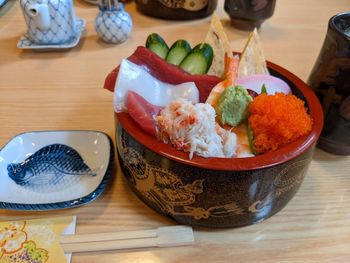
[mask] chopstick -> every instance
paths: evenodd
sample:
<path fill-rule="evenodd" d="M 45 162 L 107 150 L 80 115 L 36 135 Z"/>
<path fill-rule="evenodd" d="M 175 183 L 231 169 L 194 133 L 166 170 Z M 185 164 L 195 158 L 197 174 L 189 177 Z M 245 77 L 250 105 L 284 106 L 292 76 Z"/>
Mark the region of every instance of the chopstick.
<path fill-rule="evenodd" d="M 62 245 L 64 251 L 68 253 L 79 252 L 85 252 L 100 251 L 126 249 L 139 248 L 161 247 L 178 246 L 189 245 L 194 243 L 194 238 L 192 228 L 187 226 L 172 226 L 168 227 L 161 227 L 156 229 L 129 231 L 103 233 L 72 235 L 62 235 L 60 239 L 61 247 Z"/>

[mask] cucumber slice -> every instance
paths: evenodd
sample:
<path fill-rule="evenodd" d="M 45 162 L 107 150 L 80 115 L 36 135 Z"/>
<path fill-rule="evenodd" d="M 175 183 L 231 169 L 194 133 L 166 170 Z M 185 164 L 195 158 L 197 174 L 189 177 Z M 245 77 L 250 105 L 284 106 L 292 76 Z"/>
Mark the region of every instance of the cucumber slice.
<path fill-rule="evenodd" d="M 151 33 L 153 34 L 149 35 L 146 41 L 146 47 L 151 50 L 159 56 L 164 59 L 165 59 L 168 53 L 169 49 L 168 45 L 166 43 L 162 37 L 156 33 Z"/>
<path fill-rule="evenodd" d="M 209 44 L 205 43 L 201 43 L 194 47 L 190 53 L 186 56 L 179 66 L 183 69 L 191 74 L 206 74 L 209 69 L 212 63 L 213 59 L 213 50 L 211 46 Z"/>
<path fill-rule="evenodd" d="M 250 125 L 249 126 L 249 121 L 247 121 L 247 127 L 248 139 L 251 150 L 254 155 L 258 155 L 259 154 L 256 149 L 254 142 L 254 138 L 253 131 Z"/>
<path fill-rule="evenodd" d="M 180 39 L 182 40 L 177 40 L 171 47 L 166 57 L 166 61 L 171 64 L 178 65 L 179 65 L 188 54 L 191 50 L 191 48 L 189 44 L 186 40 L 184 40 Z"/>

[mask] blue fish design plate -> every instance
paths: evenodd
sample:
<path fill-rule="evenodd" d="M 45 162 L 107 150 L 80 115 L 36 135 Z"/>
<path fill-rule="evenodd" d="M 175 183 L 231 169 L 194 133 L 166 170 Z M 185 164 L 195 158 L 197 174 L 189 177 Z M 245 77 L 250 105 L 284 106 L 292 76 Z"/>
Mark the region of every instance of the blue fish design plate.
<path fill-rule="evenodd" d="M 96 199 L 104 190 L 113 172 L 114 164 L 114 148 L 111 138 L 104 133 L 96 131 L 37 131 L 18 135 L 8 142 L 0 151 L 0 209 L 23 210 L 51 210 L 75 207 L 88 203 Z"/>

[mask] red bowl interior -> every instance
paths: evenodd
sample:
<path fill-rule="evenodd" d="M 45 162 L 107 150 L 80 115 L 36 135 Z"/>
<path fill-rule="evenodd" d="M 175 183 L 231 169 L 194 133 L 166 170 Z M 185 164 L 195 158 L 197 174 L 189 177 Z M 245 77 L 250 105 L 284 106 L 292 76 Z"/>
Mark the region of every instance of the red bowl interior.
<path fill-rule="evenodd" d="M 297 157 L 302 154 L 314 145 L 320 135 L 323 124 L 323 114 L 321 106 L 317 98 L 311 89 L 301 80 L 296 76 L 287 70 L 271 62 L 267 62 L 268 67 L 279 74 L 287 81 L 295 85 L 305 98 L 311 116 L 313 120 L 313 129 L 308 135 L 300 138 L 296 141 L 285 146 L 275 151 L 253 157 L 243 158 L 205 158 L 194 155 L 190 161 L 187 152 L 178 151 L 169 144 L 165 144 L 143 131 L 136 122 L 135 123 L 127 113 L 116 113 L 117 118 L 122 127 L 134 138 L 140 143 L 149 149 L 167 158 L 180 162 L 184 164 L 208 169 L 217 170 L 242 171 L 260 169 L 277 165 Z"/>

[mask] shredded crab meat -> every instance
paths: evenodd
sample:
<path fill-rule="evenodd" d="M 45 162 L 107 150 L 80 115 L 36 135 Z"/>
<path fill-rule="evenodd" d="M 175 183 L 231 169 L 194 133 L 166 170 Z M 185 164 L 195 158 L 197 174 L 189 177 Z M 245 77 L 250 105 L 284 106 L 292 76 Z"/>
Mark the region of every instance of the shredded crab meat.
<path fill-rule="evenodd" d="M 228 131 L 220 127 L 215 121 L 215 110 L 210 104 L 204 103 L 199 103 L 194 105 L 188 101 L 183 99 L 179 99 L 174 101 L 161 111 L 160 115 L 157 118 L 159 133 L 159 138 L 165 143 L 171 143 L 175 148 L 189 153 L 189 158 L 192 159 L 194 153 L 200 156 L 207 157 L 234 157 L 236 154 L 237 140 L 236 136 L 232 131 Z"/>

